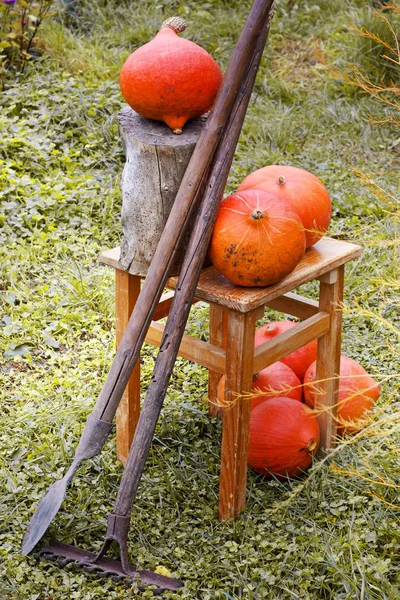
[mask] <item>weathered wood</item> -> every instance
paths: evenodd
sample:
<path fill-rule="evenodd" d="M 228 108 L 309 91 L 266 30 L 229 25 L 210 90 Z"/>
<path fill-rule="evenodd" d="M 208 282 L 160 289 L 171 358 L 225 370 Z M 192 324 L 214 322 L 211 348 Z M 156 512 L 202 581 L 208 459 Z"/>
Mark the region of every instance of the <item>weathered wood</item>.
<path fill-rule="evenodd" d="M 140 361 L 138 361 L 134 368 L 119 405 L 116 415 L 116 425 L 117 433 L 116 437 L 117 457 L 123 465 L 125 464 L 140 414 Z M 116 325 L 116 343 L 117 349 L 122 337 L 140 292 L 140 278 L 120 270 L 116 270 L 115 274 Z"/>
<path fill-rule="evenodd" d="M 251 392 L 253 381 L 253 363 L 255 328 L 257 317 L 256 310 L 246 314 L 229 312 L 226 356 L 225 407 L 223 415 L 221 460 L 219 515 L 220 519 L 236 517 L 245 506 L 246 498 L 246 484 L 248 449 L 251 403 L 248 398 L 238 397 Z"/>
<path fill-rule="evenodd" d="M 265 305 L 271 308 L 301 319 L 306 319 L 316 314 L 319 310 L 319 305 L 317 301 L 299 295 L 291 292 L 289 292 L 271 300 Z"/>
<path fill-rule="evenodd" d="M 292 272 L 277 284 L 263 288 L 248 288 L 236 286 L 218 273 L 214 267 L 204 269 L 199 280 L 196 292 L 196 297 L 207 302 L 218 302 L 224 307 L 241 312 L 247 312 L 259 306 L 268 304 L 270 300 L 274 299 L 296 288 L 306 282 L 316 278 L 361 255 L 362 250 L 360 246 L 328 238 L 324 238 L 308 249 L 300 262 Z M 170 278 L 166 285 L 174 290 L 178 278 Z"/>
<path fill-rule="evenodd" d="M 106 422 L 111 422 L 137 359 L 155 308 L 165 286 L 169 271 L 194 211 L 199 204 L 198 200 L 203 194 L 212 192 L 211 186 L 218 177 L 224 176 L 232 147 L 236 147 L 237 138 L 241 127 L 262 52 L 268 33 L 273 0 L 255 0 L 254 5 L 235 49 L 209 117 L 201 133 L 185 173 L 138 299 L 105 382 L 93 411 L 94 416 Z M 215 155 L 218 147 L 221 154 L 218 162 Z M 231 147 L 222 150 L 221 143 Z"/>
<path fill-rule="evenodd" d="M 214 345 L 194 337 L 184 334 L 178 351 L 178 355 L 195 363 L 206 367 L 212 369 L 221 374 L 225 372 L 226 358 L 226 354 L 224 350 Z M 163 324 L 153 322 L 149 328 L 145 342 L 160 347 L 165 327 Z"/>
<path fill-rule="evenodd" d="M 329 332 L 330 322 L 330 314 L 326 312 L 320 312 L 292 328 L 278 335 L 274 338 L 257 347 L 255 350 L 253 367 L 255 373 L 270 365 L 315 339 L 316 339 Z"/>
<path fill-rule="evenodd" d="M 344 266 L 341 266 L 332 273 L 327 282 L 321 280 L 320 287 L 319 308 L 330 314 L 330 328 L 328 332 L 318 339 L 317 354 L 316 384 L 319 390 L 315 407 L 317 411 L 321 434 L 320 445 L 320 453 L 328 450 L 334 447 L 336 432 L 336 422 L 339 382 L 342 326 L 342 309 L 344 282 Z"/>
<path fill-rule="evenodd" d="M 264 288 L 248 288 L 236 286 L 218 273 L 214 267 L 208 267 L 202 271 L 197 287 L 196 297 L 207 302 L 219 304 L 223 307 L 241 312 L 247 312 L 259 306 L 272 306 L 270 302 L 314 278 L 319 278 L 347 262 L 360 256 L 362 252 L 361 246 L 329 238 L 323 238 L 308 250 L 293 272 L 278 283 Z M 102 253 L 100 257 L 101 262 L 115 268 L 119 268 L 119 259 L 120 251 L 118 247 Z M 177 277 L 170 277 L 166 284 L 170 289 L 175 289 L 178 279 Z"/>
<path fill-rule="evenodd" d="M 153 121 L 140 116 L 127 105 L 120 112 L 118 117 L 120 134 L 126 155 L 126 162 L 122 177 L 122 210 L 121 219 L 123 234 L 121 245 L 120 268 L 141 276 L 146 275 L 169 215 L 182 179 L 204 123 L 203 119 L 193 119 L 186 124 L 181 135 L 174 135 L 167 125 L 160 121 Z M 183 254 L 184 243 L 170 270 L 170 274 L 177 274 Z"/>
<path fill-rule="evenodd" d="M 125 471 L 122 478 L 113 512 L 109 515 L 106 543 L 115 538 L 117 520 L 125 527 L 123 540 L 126 548 L 126 529 L 127 517 L 131 511 L 157 422 L 162 406 L 189 313 L 215 221 L 219 204 L 223 194 L 235 150 L 269 30 L 269 22 L 273 0 L 255 0 L 254 4 L 224 78 L 223 88 L 230 78 L 230 73 L 241 74 L 241 80 L 228 122 L 215 155 L 212 166 L 182 265 L 172 305 L 164 331 L 160 348 L 139 421 L 129 454 Z"/>
<path fill-rule="evenodd" d="M 220 347 L 226 349 L 228 317 L 228 312 L 215 304 L 210 304 L 209 315 L 209 339 L 210 343 Z M 208 373 L 208 411 L 211 416 L 222 416 L 223 409 L 218 404 L 218 396 L 217 398 L 218 387 L 222 374 L 211 367 Z"/>

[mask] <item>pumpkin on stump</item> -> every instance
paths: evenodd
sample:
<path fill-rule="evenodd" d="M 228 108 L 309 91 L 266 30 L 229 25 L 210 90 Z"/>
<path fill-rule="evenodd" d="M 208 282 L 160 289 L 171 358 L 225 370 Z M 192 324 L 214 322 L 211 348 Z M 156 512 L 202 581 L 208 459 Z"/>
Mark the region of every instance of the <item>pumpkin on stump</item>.
<path fill-rule="evenodd" d="M 320 439 L 320 434 L 318 422 L 314 412 L 303 404 L 292 399 L 283 397 L 270 400 L 259 405 L 251 411 L 248 463 L 252 469 L 269 477 L 275 476 L 279 478 L 294 477 L 299 475 L 309 467 L 318 448 Z"/>
<path fill-rule="evenodd" d="M 302 384 L 291 368 L 279 361 L 267 367 L 254 376 L 254 382 L 252 388 L 252 394 L 257 394 L 251 399 L 252 409 L 260 404 L 283 395 L 294 400 L 302 402 Z M 227 377 L 223 376 L 220 381 L 218 386 L 217 395 L 219 406 L 224 406 L 225 383 Z"/>
<path fill-rule="evenodd" d="M 253 172 L 242 182 L 237 191 L 241 192 L 252 189 L 264 190 L 275 194 L 290 203 L 300 216 L 306 232 L 306 248 L 310 247 L 322 237 L 328 228 L 332 213 L 331 203 L 328 191 L 319 179 L 314 175 L 305 170 L 296 167 L 275 165 L 269 165 Z"/>
<path fill-rule="evenodd" d="M 317 340 L 314 340 L 290 354 L 280 359 L 280 361 L 292 369 L 297 376 L 302 382 L 307 369 L 317 357 Z M 283 320 L 285 321 L 279 321 L 271 322 L 257 329 L 255 335 L 255 348 L 266 342 L 272 339 L 276 336 L 294 327 L 298 323 Z"/>
<path fill-rule="evenodd" d="M 339 389 L 337 409 L 337 434 L 342 435 L 345 433 L 354 433 L 360 430 L 363 424 L 363 418 L 373 407 L 380 394 L 380 385 L 371 377 L 361 365 L 354 360 L 342 355 L 340 359 L 340 368 Z M 304 394 L 305 402 L 311 407 L 318 407 L 318 384 L 316 381 L 316 361 L 309 366 L 304 378 Z"/>
<path fill-rule="evenodd" d="M 160 31 L 152 40 L 132 53 L 125 62 L 120 73 L 120 85 L 122 94 L 127 103 L 137 112 L 146 118 L 163 121 L 177 134 L 181 133 L 184 125 L 188 119 L 198 117 L 210 110 L 222 81 L 222 73 L 216 62 L 205 50 L 194 43 L 177 35 L 186 29 L 186 22 L 178 16 L 164 22 Z"/>
<path fill-rule="evenodd" d="M 209 254 L 212 262 L 217 270 L 236 285 L 251 287 L 255 286 L 262 287 L 277 283 L 292 271 L 305 253 L 305 233 L 299 216 L 288 203 L 272 193 L 256 190 L 250 190 L 242 193 L 236 193 L 228 197 L 221 202 L 212 237 Z"/>

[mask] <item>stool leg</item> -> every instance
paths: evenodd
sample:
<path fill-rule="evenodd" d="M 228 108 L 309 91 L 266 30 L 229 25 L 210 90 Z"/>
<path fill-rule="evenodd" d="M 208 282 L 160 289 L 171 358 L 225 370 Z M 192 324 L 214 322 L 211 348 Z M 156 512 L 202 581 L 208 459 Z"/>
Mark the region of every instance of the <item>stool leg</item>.
<path fill-rule="evenodd" d="M 117 457 L 122 464 L 125 465 L 140 413 L 140 363 L 139 360 L 135 366 L 116 413 L 116 435 Z M 129 274 L 128 272 L 117 269 L 116 272 L 116 345 L 119 345 L 140 292 L 140 277 Z"/>
<path fill-rule="evenodd" d="M 217 305 L 210 303 L 209 324 L 209 342 L 222 348 L 226 348 L 227 329 L 228 317 L 228 312 Z M 208 376 L 208 411 L 211 416 L 222 416 L 223 409 L 218 406 L 217 393 L 219 383 L 222 375 L 209 369 Z"/>
<path fill-rule="evenodd" d="M 246 482 L 251 401 L 247 398 L 236 398 L 236 394 L 248 393 L 252 390 L 255 327 L 257 318 L 257 310 L 245 314 L 229 311 L 227 341 L 225 400 L 227 404 L 223 416 L 219 514 L 220 519 L 237 517 L 245 506 L 246 500 Z"/>
<path fill-rule="evenodd" d="M 325 452 L 333 448 L 336 434 L 336 421 L 339 381 L 341 345 L 342 319 L 342 308 L 344 281 L 344 265 L 320 277 L 319 310 L 330 313 L 331 319 L 329 332 L 318 339 L 316 379 L 319 391 L 317 408 L 320 412 L 318 417 L 321 433 L 320 452 Z"/>

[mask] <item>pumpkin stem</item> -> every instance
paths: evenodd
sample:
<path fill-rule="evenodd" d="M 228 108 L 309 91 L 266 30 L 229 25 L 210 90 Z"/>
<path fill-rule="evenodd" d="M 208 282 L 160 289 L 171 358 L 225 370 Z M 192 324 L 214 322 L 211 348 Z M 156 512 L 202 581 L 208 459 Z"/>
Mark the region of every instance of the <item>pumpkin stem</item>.
<path fill-rule="evenodd" d="M 168 27 L 172 29 L 176 34 L 178 34 L 182 32 L 187 28 L 187 24 L 185 20 L 183 18 L 179 17 L 171 17 L 163 22 L 161 28 L 161 29 L 164 28 Z"/>
<path fill-rule="evenodd" d="M 317 447 L 317 442 L 315 438 L 313 438 L 309 440 L 308 444 L 308 448 L 309 452 L 313 452 Z"/>
<path fill-rule="evenodd" d="M 278 185 L 284 185 L 286 182 L 285 177 L 282 175 L 278 177 Z"/>
<path fill-rule="evenodd" d="M 251 214 L 251 218 L 255 220 L 259 220 L 263 218 L 264 218 L 264 213 L 258 209 L 255 209 Z"/>

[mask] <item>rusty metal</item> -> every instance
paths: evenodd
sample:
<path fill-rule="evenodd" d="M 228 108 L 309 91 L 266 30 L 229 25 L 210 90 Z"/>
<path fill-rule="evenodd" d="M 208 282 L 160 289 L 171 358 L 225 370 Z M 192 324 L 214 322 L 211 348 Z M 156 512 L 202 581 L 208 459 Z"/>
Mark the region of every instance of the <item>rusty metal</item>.
<path fill-rule="evenodd" d="M 129 564 L 129 576 L 120 561 L 108 558 L 102 558 L 98 559 L 96 554 L 71 545 L 64 544 L 53 540 L 49 545 L 34 553 L 35 558 L 44 560 L 58 564 L 61 568 L 68 567 L 72 569 L 81 569 L 94 576 L 100 578 L 109 577 L 115 582 L 125 583 L 127 585 L 131 585 L 136 580 L 140 589 L 143 590 L 150 586 L 155 586 L 153 590 L 153 594 L 160 594 L 164 591 L 175 591 L 183 586 L 182 582 L 176 579 L 168 577 L 146 570 L 139 570 L 134 566 Z"/>
<path fill-rule="evenodd" d="M 48 489 L 45 495 L 40 502 L 29 524 L 24 536 L 21 548 L 21 553 L 25 555 L 29 554 L 41 538 L 58 511 L 64 499 L 67 487 L 80 465 L 82 461 L 96 456 L 101 450 L 105 442 L 113 427 L 112 423 L 103 421 L 90 414 L 84 429 L 72 463 L 68 471 L 62 479 L 53 483 Z"/>

